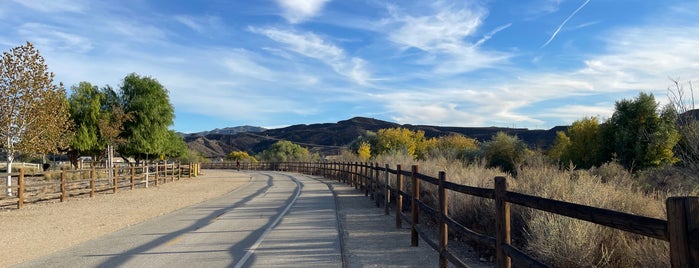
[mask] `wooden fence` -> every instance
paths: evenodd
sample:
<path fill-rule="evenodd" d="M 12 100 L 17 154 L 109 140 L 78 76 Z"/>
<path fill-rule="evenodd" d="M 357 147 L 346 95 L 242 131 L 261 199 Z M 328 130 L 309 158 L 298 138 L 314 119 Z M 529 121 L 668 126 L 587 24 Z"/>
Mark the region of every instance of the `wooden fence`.
<path fill-rule="evenodd" d="M 548 267 L 511 244 L 510 229 L 510 203 L 607 226 L 628 232 L 669 242 L 672 267 L 699 267 L 699 197 L 671 197 L 666 200 L 667 214 L 666 220 L 646 217 L 562 201 L 555 200 L 508 191 L 505 177 L 494 177 L 494 189 L 460 185 L 447 181 L 445 172 L 440 172 L 437 178 L 419 173 L 418 166 L 412 166 L 410 170 L 405 170 L 399 165 L 394 169 L 374 163 L 349 163 L 327 162 L 308 163 L 300 162 L 272 163 L 203 163 L 201 168 L 217 168 L 291 171 L 337 179 L 365 192 L 365 196 L 371 196 L 376 202 L 377 207 L 383 204 L 387 216 L 391 205 L 395 208 L 396 227 L 400 229 L 404 220 L 411 223 L 411 246 L 418 246 L 420 236 L 433 248 L 439 252 L 439 267 L 447 267 L 448 262 L 457 267 L 468 267 L 448 249 L 448 229 L 495 248 L 497 267 L 510 267 L 513 260 L 518 266 L 535 267 Z M 448 216 L 447 190 L 494 200 L 496 233 L 494 237 L 475 232 Z M 437 186 L 438 208 L 430 207 L 420 199 L 420 187 L 423 182 Z M 436 219 L 439 227 L 439 235 L 436 243 L 426 235 L 425 225 L 420 224 L 420 213 L 425 213 Z M 410 201 L 410 217 L 403 214 L 403 197 Z M 409 193 L 406 188 L 404 179 L 409 179 L 411 187 Z"/>
<path fill-rule="evenodd" d="M 157 186 L 162 183 L 172 182 L 185 176 L 189 178 L 194 177 L 198 174 L 199 164 L 193 163 L 186 164 L 176 163 L 169 164 L 155 164 L 147 166 L 116 165 L 111 169 L 98 169 L 93 166 L 91 169 L 73 170 L 62 169 L 59 173 L 48 172 L 44 173 L 26 174 L 22 168 L 18 173 L 11 173 L 12 185 L 11 189 L 13 196 L 4 196 L 7 186 L 0 186 L 0 203 L 0 207 L 8 207 L 16 204 L 16 209 L 21 209 L 25 203 L 33 203 L 57 199 L 65 203 L 69 197 L 84 196 L 94 197 L 96 193 L 116 193 L 121 189 L 147 188 L 151 184 Z"/>

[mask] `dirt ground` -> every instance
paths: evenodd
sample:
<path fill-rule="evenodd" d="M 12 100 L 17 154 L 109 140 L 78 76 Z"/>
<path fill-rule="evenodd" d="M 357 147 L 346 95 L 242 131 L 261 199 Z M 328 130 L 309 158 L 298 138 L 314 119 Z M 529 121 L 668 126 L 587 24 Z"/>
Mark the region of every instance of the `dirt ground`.
<path fill-rule="evenodd" d="M 0 243 L 4 248 L 0 263 L 0 267 L 6 267 L 33 258 L 57 251 L 169 212 L 207 200 L 233 190 L 250 181 L 249 175 L 228 171 L 206 170 L 204 176 L 163 184 L 157 187 L 152 186 L 146 189 L 123 190 L 115 194 L 101 194 L 91 198 L 73 198 L 64 203 L 25 204 L 22 210 L 0 210 Z"/>

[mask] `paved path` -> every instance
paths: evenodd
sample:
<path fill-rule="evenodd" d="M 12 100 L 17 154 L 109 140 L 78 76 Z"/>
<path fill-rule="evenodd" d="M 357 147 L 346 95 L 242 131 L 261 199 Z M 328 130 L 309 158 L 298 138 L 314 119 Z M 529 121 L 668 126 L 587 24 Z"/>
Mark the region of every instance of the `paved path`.
<path fill-rule="evenodd" d="M 249 183 L 232 192 L 200 204 L 182 209 L 56 253 L 18 265 L 17 267 L 255 267 L 437 267 L 439 255 L 422 241 L 420 247 L 411 247 L 409 224 L 405 223 L 403 229 L 396 229 L 393 215 L 384 215 L 384 209 L 376 208 L 375 203 L 359 191 L 343 183 L 295 173 L 261 172 L 251 172 Z"/>
<path fill-rule="evenodd" d="M 288 267 L 342 267 L 339 234 L 333 195 L 323 183 L 299 174 L 286 174 L 270 172 L 252 173 L 251 182 L 230 193 L 209 201 L 190 207 L 126 228 L 114 233 L 44 257 L 18 265 L 17 267 L 253 267 L 283 266 Z"/>

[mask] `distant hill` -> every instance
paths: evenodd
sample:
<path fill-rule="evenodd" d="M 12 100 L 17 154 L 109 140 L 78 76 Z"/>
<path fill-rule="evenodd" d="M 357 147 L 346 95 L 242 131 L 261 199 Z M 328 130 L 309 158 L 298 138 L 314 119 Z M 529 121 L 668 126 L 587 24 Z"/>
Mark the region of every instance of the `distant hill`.
<path fill-rule="evenodd" d="M 249 126 L 245 125 L 247 126 L 228 127 L 220 129 L 218 128 L 215 129 L 210 131 L 206 131 L 189 134 L 188 135 L 204 136 L 212 134 L 227 134 L 231 135 L 244 132 L 262 132 L 266 130 L 265 128 L 253 126 Z"/>
<path fill-rule="evenodd" d="M 323 155 L 330 155 L 339 154 L 341 148 L 349 144 L 357 138 L 363 135 L 368 131 L 376 131 L 386 128 L 404 127 L 413 130 L 423 130 L 427 138 L 436 137 L 457 133 L 482 141 L 487 141 L 495 134 L 500 131 L 517 136 L 533 148 L 547 148 L 554 140 L 556 131 L 565 129 L 568 127 L 555 127 L 549 130 L 530 130 L 523 128 L 477 127 L 450 127 L 419 125 L 405 125 L 364 117 L 356 117 L 334 123 L 310 124 L 295 125 L 283 128 L 254 131 L 248 131 L 226 132 L 226 130 L 240 129 L 242 127 L 218 129 L 211 131 L 185 135 L 185 139 L 190 149 L 201 152 L 208 158 L 221 158 L 233 151 L 239 150 L 254 154 L 263 151 L 278 140 L 288 140 L 308 148 L 314 152 L 319 152 Z M 256 129 L 247 126 L 242 128 Z"/>

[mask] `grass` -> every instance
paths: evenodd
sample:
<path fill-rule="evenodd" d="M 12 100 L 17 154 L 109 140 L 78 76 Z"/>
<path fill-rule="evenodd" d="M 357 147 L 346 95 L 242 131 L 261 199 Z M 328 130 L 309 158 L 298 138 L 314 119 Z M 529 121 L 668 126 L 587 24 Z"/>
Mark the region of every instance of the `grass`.
<path fill-rule="evenodd" d="M 409 171 L 411 165 L 419 165 L 420 172 L 436 177 L 439 171 L 446 171 L 447 180 L 460 184 L 485 188 L 493 188 L 493 177 L 505 175 L 508 179 L 508 190 L 521 193 L 608 209 L 655 218 L 666 219 L 664 202 L 669 194 L 665 192 L 650 191 L 640 183 L 636 175 L 631 174 L 617 164 L 612 163 L 588 170 L 577 170 L 570 168 L 560 168 L 534 156 L 519 170 L 516 179 L 497 169 L 486 168 L 484 162 L 466 163 L 439 158 L 418 162 L 407 155 L 378 156 L 373 162 L 388 163 L 393 169 L 398 163 Z M 669 267 L 669 246 L 667 242 L 632 234 L 579 220 L 513 205 L 511 210 L 513 243 L 535 258 L 554 267 Z M 494 210 L 492 201 L 449 191 L 449 216 L 475 231 L 494 236 Z M 427 203 L 436 204 L 436 187 L 422 186 L 422 196 Z"/>

